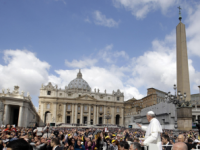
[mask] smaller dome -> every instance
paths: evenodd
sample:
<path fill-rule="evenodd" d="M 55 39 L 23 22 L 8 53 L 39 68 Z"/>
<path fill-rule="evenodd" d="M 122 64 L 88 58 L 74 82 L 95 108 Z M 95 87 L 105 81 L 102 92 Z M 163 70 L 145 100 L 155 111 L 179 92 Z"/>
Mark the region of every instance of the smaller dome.
<path fill-rule="evenodd" d="M 82 89 L 87 91 L 91 91 L 89 90 L 91 89 L 88 83 L 82 78 L 82 74 L 80 70 L 79 71 L 77 75 L 77 78 L 71 81 L 68 85 L 68 89 Z"/>

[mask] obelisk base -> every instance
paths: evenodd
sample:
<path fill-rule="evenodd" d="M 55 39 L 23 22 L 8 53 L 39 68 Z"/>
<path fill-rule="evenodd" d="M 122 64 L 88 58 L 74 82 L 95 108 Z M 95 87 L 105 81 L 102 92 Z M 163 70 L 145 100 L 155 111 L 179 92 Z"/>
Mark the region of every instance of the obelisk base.
<path fill-rule="evenodd" d="M 177 108 L 177 120 L 178 130 L 185 131 L 186 131 L 192 130 L 192 108 L 190 107 L 180 107 L 182 108 Z"/>

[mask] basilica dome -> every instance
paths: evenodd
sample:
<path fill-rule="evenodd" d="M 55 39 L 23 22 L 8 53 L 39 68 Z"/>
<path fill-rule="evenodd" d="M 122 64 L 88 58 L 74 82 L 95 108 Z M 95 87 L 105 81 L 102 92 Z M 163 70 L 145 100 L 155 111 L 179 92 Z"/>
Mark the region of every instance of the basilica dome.
<path fill-rule="evenodd" d="M 77 78 L 71 81 L 68 85 L 68 89 L 80 89 L 86 91 L 90 91 L 91 88 L 90 87 L 88 83 L 82 78 L 82 74 L 80 70 L 79 71 L 77 75 Z"/>

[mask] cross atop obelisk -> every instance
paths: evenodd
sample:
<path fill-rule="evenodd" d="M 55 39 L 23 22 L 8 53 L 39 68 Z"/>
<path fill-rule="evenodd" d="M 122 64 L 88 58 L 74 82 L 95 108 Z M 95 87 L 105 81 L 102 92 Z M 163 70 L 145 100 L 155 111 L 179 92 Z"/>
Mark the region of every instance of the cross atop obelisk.
<path fill-rule="evenodd" d="M 179 20 L 181 21 L 182 18 L 181 13 L 181 7 L 180 6 L 176 8 L 180 9 L 179 10 Z"/>

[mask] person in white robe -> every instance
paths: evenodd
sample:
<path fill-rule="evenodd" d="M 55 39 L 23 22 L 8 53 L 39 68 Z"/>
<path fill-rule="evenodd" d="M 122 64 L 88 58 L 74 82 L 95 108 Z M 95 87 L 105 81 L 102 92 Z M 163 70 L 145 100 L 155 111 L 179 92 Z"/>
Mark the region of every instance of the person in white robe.
<path fill-rule="evenodd" d="M 145 138 L 144 142 L 140 145 L 144 146 L 148 146 L 148 150 L 162 150 L 162 144 L 160 135 L 163 131 L 162 132 L 162 128 L 159 121 L 155 118 L 155 113 L 153 111 L 149 111 L 146 116 L 148 121 L 149 122 L 151 123 L 147 126 L 149 127 L 143 126 L 139 125 L 141 124 L 137 124 L 142 130 L 146 131 Z M 147 147 L 146 148 L 147 150 Z"/>

